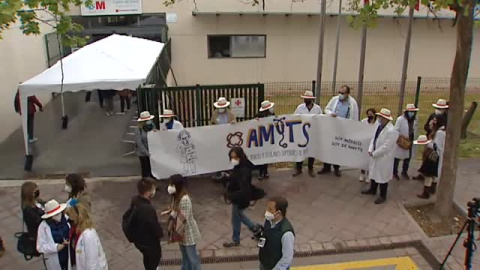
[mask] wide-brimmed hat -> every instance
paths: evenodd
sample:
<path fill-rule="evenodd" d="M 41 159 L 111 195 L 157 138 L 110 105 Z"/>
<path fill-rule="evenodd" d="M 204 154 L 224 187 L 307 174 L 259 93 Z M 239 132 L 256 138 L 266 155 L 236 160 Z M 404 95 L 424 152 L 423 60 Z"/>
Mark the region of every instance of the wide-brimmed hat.
<path fill-rule="evenodd" d="M 139 122 L 147 121 L 153 119 L 154 117 L 153 115 L 149 115 L 151 114 L 147 111 L 145 111 L 140 113 L 140 117 L 136 120 Z"/>
<path fill-rule="evenodd" d="M 43 219 L 47 219 L 60 213 L 64 211 L 67 205 L 65 203 L 61 204 L 60 204 L 55 200 L 51 200 L 44 204 L 45 210 L 45 214 L 40 217 Z"/>
<path fill-rule="evenodd" d="M 269 109 L 274 107 L 275 103 L 273 103 L 267 100 L 266 100 L 261 103 L 261 108 L 258 110 L 261 112 L 268 110 L 269 110 Z"/>
<path fill-rule="evenodd" d="M 160 118 L 170 118 L 176 116 L 173 112 L 173 111 L 169 109 L 165 109 L 163 114 L 160 115 Z"/>
<path fill-rule="evenodd" d="M 410 111 L 415 112 L 420 110 L 414 106 L 416 105 L 412 104 L 407 104 L 406 107 L 406 111 Z"/>
<path fill-rule="evenodd" d="M 220 97 L 217 102 L 214 103 L 214 106 L 217 108 L 225 108 L 229 106 L 230 104 L 230 102 L 225 99 L 227 98 L 223 97 Z"/>
<path fill-rule="evenodd" d="M 427 144 L 431 142 L 432 141 L 428 139 L 426 135 L 420 135 L 417 140 L 414 140 L 414 144 L 417 145 L 423 145 Z"/>
<path fill-rule="evenodd" d="M 315 96 L 314 96 L 312 91 L 304 91 L 306 92 L 302 95 L 301 96 L 302 98 L 307 99 L 315 99 Z"/>
<path fill-rule="evenodd" d="M 436 108 L 441 109 L 445 109 L 449 108 L 449 105 L 448 105 L 446 100 L 442 99 L 439 99 L 436 104 L 432 104 L 433 107 Z"/>
<path fill-rule="evenodd" d="M 391 115 L 391 111 L 389 109 L 383 108 L 380 110 L 381 111 L 375 114 L 391 121 L 393 120 L 393 119 Z"/>

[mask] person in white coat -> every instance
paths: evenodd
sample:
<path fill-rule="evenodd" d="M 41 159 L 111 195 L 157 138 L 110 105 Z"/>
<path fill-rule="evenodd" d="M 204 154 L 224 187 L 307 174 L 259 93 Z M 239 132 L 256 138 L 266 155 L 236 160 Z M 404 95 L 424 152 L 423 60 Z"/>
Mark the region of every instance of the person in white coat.
<path fill-rule="evenodd" d="M 418 122 L 417 113 L 419 109 L 413 104 L 407 104 L 404 114 L 398 117 L 395 124 L 395 127 L 399 135 L 411 142 L 412 142 L 417 135 L 418 129 Z M 409 149 L 404 149 L 397 144 L 395 148 L 395 156 L 393 172 L 393 176 L 396 180 L 400 180 L 398 173 L 398 169 L 400 161 L 404 162 L 403 163 L 401 176 L 406 180 L 410 179 L 408 173 L 410 161 L 414 153 L 413 148 L 413 143 L 411 143 Z"/>
<path fill-rule="evenodd" d="M 70 253 L 70 243 L 69 239 L 70 231 L 70 227 L 65 216 L 61 213 L 66 209 L 66 204 L 60 204 L 54 200 L 50 200 L 45 205 L 45 213 L 42 217 L 43 220 L 40 224 L 38 229 L 36 246 L 38 252 L 43 254 L 47 270 L 71 270 Z"/>
<path fill-rule="evenodd" d="M 322 110 L 320 106 L 314 103 L 315 97 L 312 91 L 305 91 L 304 95 L 300 95 L 304 99 L 304 103 L 298 105 L 294 113 L 295 114 L 317 115 L 322 114 Z M 313 170 L 315 158 L 309 156 L 308 161 L 308 165 L 309 175 L 312 177 L 316 176 L 315 175 Z M 302 174 L 303 162 L 304 161 L 300 162 L 296 162 L 296 169 L 293 175 L 295 177 L 301 174 Z"/>
<path fill-rule="evenodd" d="M 339 95 L 332 98 L 327 105 L 325 109 L 325 114 L 334 117 L 349 119 L 356 121 L 360 120 L 359 119 L 359 111 L 358 106 L 356 101 L 350 94 L 350 87 L 346 85 L 342 85 L 339 90 Z M 331 164 L 325 162 L 323 169 L 318 172 L 318 174 L 326 174 L 331 172 Z M 335 174 L 337 177 L 341 177 L 340 166 L 338 165 L 333 165 Z"/>
<path fill-rule="evenodd" d="M 164 114 L 160 115 L 160 118 L 163 120 L 161 124 L 160 125 L 160 130 L 165 131 L 163 130 L 182 129 L 184 128 L 182 124 L 178 121 L 174 119 L 176 115 L 174 114 L 172 110 L 166 109 L 164 110 Z"/>
<path fill-rule="evenodd" d="M 399 134 L 391 122 L 393 120 L 390 110 L 384 108 L 376 115 L 380 116 L 379 119 L 380 123 L 374 137 L 371 141 L 369 148 L 369 154 L 371 158 L 369 169 L 369 177 L 371 181 L 369 189 L 362 191 L 362 194 L 376 195 L 378 186 L 380 184 L 380 196 L 376 199 L 375 204 L 380 204 L 386 201 L 388 187 L 388 183 L 391 179 L 393 175 L 394 147 Z"/>
<path fill-rule="evenodd" d="M 367 125 L 373 126 L 375 131 L 378 127 L 377 115 L 376 114 L 377 112 L 375 108 L 368 108 L 366 112 L 367 117 L 363 119 L 362 120 L 361 122 Z M 370 183 L 370 180 L 368 176 L 368 171 L 362 170 L 360 175 L 359 180 L 361 182 L 365 181 L 366 183 Z"/>
<path fill-rule="evenodd" d="M 96 231 L 93 227 L 93 223 L 88 210 L 83 204 L 76 204 L 65 211 L 69 218 L 74 224 L 72 230 L 75 229 L 76 238 L 71 240 L 73 246 L 75 251 L 76 270 L 108 270 L 108 264 L 98 235 Z"/>

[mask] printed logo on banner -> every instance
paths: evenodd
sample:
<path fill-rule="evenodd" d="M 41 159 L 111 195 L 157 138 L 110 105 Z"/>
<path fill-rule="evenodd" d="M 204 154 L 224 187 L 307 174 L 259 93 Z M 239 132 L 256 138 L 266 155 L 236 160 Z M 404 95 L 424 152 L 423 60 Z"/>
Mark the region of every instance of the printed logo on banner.
<path fill-rule="evenodd" d="M 297 143 L 298 147 L 304 148 L 308 145 L 310 138 L 308 130 L 312 125 L 308 122 L 304 122 L 301 120 L 295 120 L 285 121 L 285 117 L 273 119 L 273 123 L 266 125 L 260 125 L 256 128 L 249 129 L 246 140 L 246 148 L 259 147 L 263 147 L 267 142 L 274 146 L 277 141 L 280 147 L 287 148 L 289 143 Z M 232 148 L 238 146 L 243 146 L 243 133 L 239 132 L 235 132 L 227 135 L 227 147 Z M 304 137 L 299 139 L 295 137 L 294 130 L 299 128 L 300 128 Z M 286 131 L 288 135 L 288 144 L 286 141 Z M 306 141 L 303 143 L 299 143 L 300 140 Z"/>

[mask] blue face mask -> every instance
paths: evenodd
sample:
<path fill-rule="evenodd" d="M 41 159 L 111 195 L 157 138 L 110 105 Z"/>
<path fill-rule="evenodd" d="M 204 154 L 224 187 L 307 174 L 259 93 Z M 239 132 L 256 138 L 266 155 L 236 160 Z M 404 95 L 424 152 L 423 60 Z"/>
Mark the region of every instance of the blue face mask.
<path fill-rule="evenodd" d="M 415 116 L 415 112 L 407 112 L 407 114 L 409 118 L 413 118 Z"/>

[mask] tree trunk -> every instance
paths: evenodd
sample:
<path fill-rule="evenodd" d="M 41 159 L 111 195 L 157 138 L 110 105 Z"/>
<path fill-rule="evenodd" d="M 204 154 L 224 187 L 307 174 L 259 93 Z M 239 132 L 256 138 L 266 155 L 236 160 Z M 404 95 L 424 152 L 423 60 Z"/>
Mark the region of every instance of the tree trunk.
<path fill-rule="evenodd" d="M 445 148 L 443 156 L 443 166 L 441 174 L 441 179 L 439 183 L 439 188 L 434 208 L 434 213 L 441 217 L 445 217 L 449 215 L 453 207 L 453 200 L 456 180 L 457 162 L 462 123 L 462 117 L 464 108 L 465 92 L 466 85 L 472 48 L 474 19 L 473 21 L 473 7 L 475 7 L 475 0 L 465 0 L 461 2 L 461 6 L 457 7 L 457 15 L 458 19 L 457 26 L 457 34 L 456 38 L 457 42 L 455 59 L 451 75 L 449 104 L 448 117 L 448 124 L 446 130 L 446 135 Z M 464 10 L 468 8 L 468 11 Z"/>

